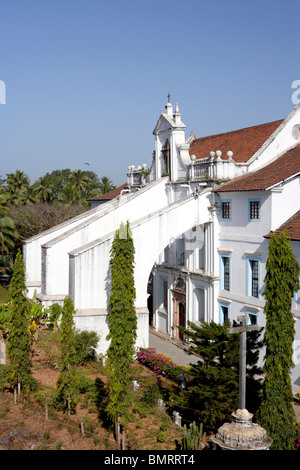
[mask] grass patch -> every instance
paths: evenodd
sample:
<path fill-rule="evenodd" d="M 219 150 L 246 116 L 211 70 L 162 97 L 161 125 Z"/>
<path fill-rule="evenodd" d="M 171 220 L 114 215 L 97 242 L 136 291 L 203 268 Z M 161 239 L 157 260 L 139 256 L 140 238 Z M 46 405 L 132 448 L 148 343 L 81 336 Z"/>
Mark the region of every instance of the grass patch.
<path fill-rule="evenodd" d="M 8 290 L 5 286 L 1 285 L 0 286 L 0 304 L 3 303 L 7 303 L 9 300 L 9 295 Z"/>

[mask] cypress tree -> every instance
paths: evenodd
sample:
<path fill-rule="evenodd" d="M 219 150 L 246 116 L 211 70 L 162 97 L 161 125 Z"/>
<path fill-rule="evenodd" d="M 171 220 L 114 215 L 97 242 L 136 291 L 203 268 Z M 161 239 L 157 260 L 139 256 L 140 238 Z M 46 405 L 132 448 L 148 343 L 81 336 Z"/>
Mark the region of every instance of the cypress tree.
<path fill-rule="evenodd" d="M 60 343 L 59 347 L 60 351 L 60 374 L 57 381 L 59 400 L 62 404 L 64 409 L 68 411 L 69 415 L 75 407 L 77 394 L 76 377 L 77 377 L 75 368 L 76 362 L 75 331 L 75 327 L 73 318 L 74 310 L 74 306 L 72 300 L 68 297 L 66 297 L 63 304 L 60 328 Z"/>
<path fill-rule="evenodd" d="M 135 301 L 136 293 L 134 283 L 134 255 L 135 251 L 133 241 L 130 230 L 129 223 L 125 224 L 121 224 L 120 229 L 116 231 L 111 250 L 110 264 L 111 270 L 111 291 L 108 305 L 109 313 L 108 317 L 109 325 L 109 333 L 107 338 L 110 342 L 107 353 L 108 391 L 109 391 L 107 411 L 111 419 L 116 421 L 128 407 L 129 368 L 133 360 L 136 337 L 137 321 L 135 307 Z"/>
<path fill-rule="evenodd" d="M 264 372 L 265 376 L 263 385 L 261 406 L 259 410 L 258 419 L 261 425 L 273 440 L 272 449 L 285 450 L 294 448 L 293 440 L 295 433 L 296 419 L 292 404 L 293 399 L 290 372 L 293 365 L 293 344 L 295 333 L 295 323 L 291 310 L 291 300 L 294 292 L 299 289 L 299 276 L 300 270 L 299 265 L 292 251 L 286 232 L 283 232 L 279 238 L 272 234 L 271 236 L 266 267 L 265 285 L 264 296 L 266 300 L 264 311 L 266 318 L 266 324 L 263 342 L 266 349 L 265 353 Z"/>
<path fill-rule="evenodd" d="M 17 253 L 14 265 L 12 277 L 9 288 L 9 296 L 10 300 L 9 307 L 9 331 L 7 349 L 8 357 L 10 364 L 9 371 L 10 381 L 14 389 L 18 388 L 28 392 L 33 385 L 34 381 L 31 375 L 30 346 L 31 342 L 29 328 L 29 303 L 26 297 L 25 274 L 25 269 L 20 248 Z"/>

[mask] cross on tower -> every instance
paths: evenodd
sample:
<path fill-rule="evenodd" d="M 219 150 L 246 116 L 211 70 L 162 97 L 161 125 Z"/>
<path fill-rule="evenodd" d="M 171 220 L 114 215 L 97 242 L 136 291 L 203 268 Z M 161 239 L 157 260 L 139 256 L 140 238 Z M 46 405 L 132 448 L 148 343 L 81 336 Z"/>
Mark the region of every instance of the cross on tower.
<path fill-rule="evenodd" d="M 227 333 L 230 334 L 240 333 L 240 348 L 239 371 L 239 409 L 246 409 L 246 335 L 248 331 L 257 330 L 260 328 L 259 325 L 253 324 L 255 325 L 247 325 L 247 322 L 249 319 L 248 315 L 243 315 L 236 318 L 240 322 L 240 326 L 229 328 L 227 329 Z"/>

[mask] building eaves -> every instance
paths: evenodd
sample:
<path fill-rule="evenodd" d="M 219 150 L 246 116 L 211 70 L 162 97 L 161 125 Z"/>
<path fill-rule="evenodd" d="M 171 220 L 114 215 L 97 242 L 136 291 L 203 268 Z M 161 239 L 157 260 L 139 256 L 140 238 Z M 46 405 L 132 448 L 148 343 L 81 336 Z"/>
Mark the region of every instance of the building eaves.
<path fill-rule="evenodd" d="M 276 237 L 279 237 L 282 232 L 286 231 L 287 234 L 290 239 L 294 241 L 300 241 L 300 210 L 297 212 L 285 222 L 277 229 L 273 232 L 271 232 L 268 234 L 264 235 L 264 238 L 270 238 L 271 234 L 274 233 Z"/>

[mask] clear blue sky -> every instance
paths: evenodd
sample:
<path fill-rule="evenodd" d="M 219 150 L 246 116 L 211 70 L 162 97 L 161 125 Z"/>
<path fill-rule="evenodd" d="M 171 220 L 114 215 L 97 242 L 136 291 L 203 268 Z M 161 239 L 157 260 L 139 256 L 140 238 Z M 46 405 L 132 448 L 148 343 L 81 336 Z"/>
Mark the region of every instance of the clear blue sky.
<path fill-rule="evenodd" d="M 0 79 L 6 83 L 6 104 L 0 104 L 0 175 L 4 177 L 19 168 L 29 175 L 31 182 L 46 173 L 56 169 L 90 169 L 100 176 L 109 176 L 117 186 L 125 182 L 128 165 L 151 164 L 151 154 L 154 147 L 153 130 L 170 91 L 172 104 L 178 102 L 183 122 L 187 125 L 186 138 L 193 129 L 198 137 L 245 127 L 283 118 L 293 109 L 291 83 L 300 79 L 299 34 L 300 2 L 271 0 L 171 0 L 2 0 L 0 7 Z"/>

